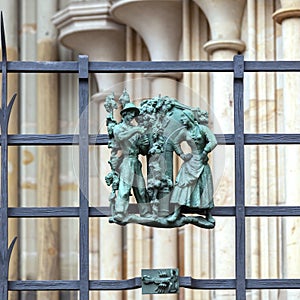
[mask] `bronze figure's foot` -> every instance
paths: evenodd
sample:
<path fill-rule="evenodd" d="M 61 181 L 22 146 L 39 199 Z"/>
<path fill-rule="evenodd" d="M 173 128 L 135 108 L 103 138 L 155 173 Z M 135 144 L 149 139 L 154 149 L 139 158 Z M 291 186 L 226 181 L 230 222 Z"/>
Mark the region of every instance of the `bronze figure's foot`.
<path fill-rule="evenodd" d="M 141 216 L 141 217 L 146 218 L 153 218 L 153 215 L 152 214 L 148 212 L 149 213 L 146 213 L 142 215 Z"/>
<path fill-rule="evenodd" d="M 170 215 L 166 218 L 167 220 L 167 222 L 172 223 L 176 221 L 178 219 L 179 215 L 179 214 L 175 212 L 171 215 Z"/>
<path fill-rule="evenodd" d="M 122 213 L 118 213 L 114 215 L 113 218 L 115 221 L 120 221 L 120 222 L 124 220 L 125 219 L 125 215 Z"/>
<path fill-rule="evenodd" d="M 215 220 L 212 215 L 211 213 L 208 213 L 206 217 L 206 220 L 211 223 L 214 224 L 215 224 Z"/>

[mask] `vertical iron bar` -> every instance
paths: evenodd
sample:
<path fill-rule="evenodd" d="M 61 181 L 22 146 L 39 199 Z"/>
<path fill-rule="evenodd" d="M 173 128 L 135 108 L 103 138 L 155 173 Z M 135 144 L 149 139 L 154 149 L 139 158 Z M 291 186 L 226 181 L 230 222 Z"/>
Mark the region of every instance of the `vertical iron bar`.
<path fill-rule="evenodd" d="M 80 198 L 80 300 L 85 300 L 89 299 L 89 206 L 88 202 L 89 184 L 89 148 L 88 133 L 89 129 L 88 122 L 89 124 L 88 101 L 89 96 L 88 83 L 88 56 L 84 55 L 79 55 L 79 176 Z"/>
<path fill-rule="evenodd" d="M 3 16 L 1 11 L 1 37 L 2 59 L 2 91 L 1 114 L 1 213 L 0 246 L 1 250 L 0 264 L 1 272 L 0 276 L 1 280 L 0 287 L 0 299 L 4 300 L 8 298 L 8 254 L 7 250 L 8 246 L 8 178 L 8 167 L 7 163 L 8 159 L 8 146 L 7 141 L 8 125 L 8 121 L 9 115 L 7 111 L 7 58 L 5 37 Z"/>
<path fill-rule="evenodd" d="M 242 55 L 236 55 L 234 58 L 234 123 L 235 145 L 235 195 L 236 217 L 236 300 L 246 300 L 245 270 L 245 217 L 245 190 L 244 183 L 245 185 L 244 172 L 244 102 L 243 95 L 244 63 L 244 59 Z"/>

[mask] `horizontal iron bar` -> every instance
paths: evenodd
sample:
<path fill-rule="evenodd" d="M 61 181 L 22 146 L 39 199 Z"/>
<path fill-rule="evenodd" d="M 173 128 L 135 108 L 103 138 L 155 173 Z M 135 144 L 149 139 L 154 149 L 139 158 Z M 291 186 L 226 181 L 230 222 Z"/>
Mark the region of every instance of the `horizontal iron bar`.
<path fill-rule="evenodd" d="M 24 281 L 9 281 L 8 286 L 9 290 L 18 291 L 54 290 L 80 290 L 80 280 L 50 280 L 44 281 L 26 280 Z M 182 287 L 192 289 L 213 290 L 236 289 L 236 279 L 196 279 L 187 276 L 185 277 L 179 277 L 179 286 Z M 246 289 L 300 289 L 300 279 L 246 279 Z M 89 280 L 89 290 L 124 290 L 137 289 L 141 287 L 141 277 L 136 277 L 125 280 Z"/>
<path fill-rule="evenodd" d="M 44 281 L 26 280 L 24 281 L 9 281 L 9 290 L 18 290 L 22 291 L 37 290 L 80 290 L 80 280 L 46 280 Z M 121 290 L 136 289 L 142 286 L 141 277 L 132 278 L 127 280 L 89 280 L 89 290 Z"/>
<path fill-rule="evenodd" d="M 19 280 L 17 281 L 9 281 L 8 284 L 8 288 L 9 290 L 20 291 L 28 291 L 45 290 L 43 291 L 49 290 L 47 291 L 54 290 L 77 290 L 81 289 L 79 287 L 80 281 L 76 280 L 44 280 L 46 281 L 40 280 L 22 280 L 24 281 Z"/>
<path fill-rule="evenodd" d="M 89 61 L 89 73 L 129 73 L 152 72 L 206 72 L 210 71 L 217 72 L 228 72 L 233 71 L 233 62 L 231 61 L 176 61 L 108 61 L 110 62 Z M 77 61 L 43 61 L 39 62 L 31 61 L 11 61 L 7 63 L 7 71 L 12 73 L 16 72 L 33 73 L 51 73 L 55 72 L 64 73 L 78 73 L 79 66 Z"/>
<path fill-rule="evenodd" d="M 165 72 L 205 72 L 209 71 L 218 72 L 229 72 L 233 71 L 233 61 L 220 61 L 216 62 L 208 61 L 138 61 L 136 62 L 92 62 L 89 67 L 89 71 L 93 73 L 102 72 L 154 72 L 164 73 Z"/>
<path fill-rule="evenodd" d="M 233 61 L 134 61 L 119 61 L 109 62 L 89 61 L 89 73 L 125 73 L 148 72 L 233 72 L 234 70 Z M 55 72 L 64 73 L 79 73 L 79 65 L 77 61 L 44 61 L 40 62 L 30 61 L 11 61 L 7 63 L 7 72 L 13 72 L 36 73 L 51 73 Z M 245 61 L 244 68 L 244 72 L 281 72 L 285 71 L 292 72 L 300 72 L 300 61 Z M 2 62 L 0 62 L 0 70 L 2 67 Z"/>
<path fill-rule="evenodd" d="M 89 61 L 89 73 L 125 73 L 148 72 L 205 72 L 209 71 L 218 72 L 229 72 L 233 71 L 233 61 L 156 61 L 125 61 L 101 62 Z M 7 68 L 8 72 L 40 73 L 51 73 L 55 72 L 64 73 L 78 73 L 79 66 L 77 61 L 46 61 L 42 62 L 26 61 L 12 61 L 7 63 Z"/>
<path fill-rule="evenodd" d="M 79 145 L 79 134 L 16 134 L 12 135 L 8 135 L 8 145 L 30 145 L 34 146 L 43 145 Z M 89 145 L 107 145 L 108 141 L 108 137 L 107 134 L 90 134 L 89 137 Z"/>
<path fill-rule="evenodd" d="M 292 216 L 297 217 L 295 216 L 300 216 L 300 206 L 261 206 L 263 207 L 257 206 L 246 206 L 245 209 L 245 213 L 247 217 L 263 216 L 266 217 L 283 217 Z"/>
<path fill-rule="evenodd" d="M 236 280 L 234 279 L 195 279 L 191 277 L 187 276 L 185 277 L 179 277 L 179 286 L 182 287 L 192 289 L 203 289 L 207 290 L 212 289 L 223 289 L 221 290 L 228 289 L 235 289 L 236 285 Z"/>
<path fill-rule="evenodd" d="M 245 61 L 244 67 L 244 71 L 247 72 L 279 72 L 283 71 L 294 72 L 299 72 L 300 70 L 300 61 Z"/>
<path fill-rule="evenodd" d="M 90 283 L 90 290 L 126 290 L 137 289 L 141 287 L 142 286 L 142 282 L 141 277 L 136 277 L 131 279 L 123 280 L 91 280 Z"/>
<path fill-rule="evenodd" d="M 286 134 L 280 133 L 282 134 L 246 134 L 244 135 L 245 139 L 245 144 L 248 145 L 265 144 L 263 145 L 272 144 L 277 144 L 275 145 L 282 144 L 300 144 L 300 134 Z"/>
<path fill-rule="evenodd" d="M 180 287 L 183 287 L 193 289 L 236 289 L 236 279 L 195 279 L 191 277 L 180 277 L 179 281 Z M 246 289 L 300 289 L 300 279 L 245 279 Z"/>
<path fill-rule="evenodd" d="M 79 145 L 79 134 L 15 134 L 13 135 L 8 135 L 8 144 L 11 145 L 55 145 Z M 289 144 L 300 144 L 300 134 L 244 134 L 245 141 L 245 145 L 266 145 L 271 144 L 275 145 L 282 144 L 280 145 Z M 107 145 L 108 141 L 108 136 L 105 134 L 93 134 L 89 135 L 89 145 Z M 219 145 L 234 145 L 235 143 L 234 134 L 216 134 L 217 140 Z"/>
<path fill-rule="evenodd" d="M 11 218 L 27 218 L 50 217 L 79 217 L 79 207 L 9 207 L 8 210 L 8 216 Z M 300 216 L 300 206 L 245 206 L 245 213 L 247 217 L 289 217 L 287 216 L 293 217 Z M 234 206 L 218 206 L 213 209 L 212 212 L 214 216 L 235 216 L 236 212 Z M 111 215 L 109 207 L 89 207 L 89 217 L 108 217 Z M 138 208 L 136 204 L 130 204 L 129 213 L 138 213 Z"/>
<path fill-rule="evenodd" d="M 26 218 L 49 217 L 79 217 L 79 207 L 12 207 L 8 209 L 8 216 L 12 218 L 21 217 Z M 89 207 L 89 217 L 107 217 L 111 215 L 109 207 Z"/>
<path fill-rule="evenodd" d="M 256 134 L 249 134 L 245 133 L 244 136 L 244 144 L 247 145 L 273 145 L 296 144 L 300 144 L 300 134 L 283 134 L 285 133 L 275 134 L 264 133 Z M 219 145 L 234 145 L 235 143 L 235 135 L 233 134 L 216 134 L 217 140 Z"/>
<path fill-rule="evenodd" d="M 300 279 L 246 279 L 246 288 L 249 289 L 300 289 Z"/>

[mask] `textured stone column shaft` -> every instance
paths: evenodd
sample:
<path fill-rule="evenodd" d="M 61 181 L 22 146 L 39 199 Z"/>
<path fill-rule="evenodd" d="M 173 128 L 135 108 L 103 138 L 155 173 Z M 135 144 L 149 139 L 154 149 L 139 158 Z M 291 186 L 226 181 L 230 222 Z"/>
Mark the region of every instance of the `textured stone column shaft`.
<path fill-rule="evenodd" d="M 53 218 L 46 218 L 38 220 L 38 252 L 39 256 L 38 277 L 39 280 L 48 280 L 59 279 L 59 219 Z M 37 191 L 38 203 L 39 206 L 59 206 L 58 171 L 59 167 L 58 150 L 56 146 L 47 146 L 38 149 Z M 58 74 L 38 74 L 37 81 L 38 133 L 43 134 L 58 133 Z M 39 16 L 38 14 L 37 33 L 38 40 L 37 47 L 37 59 L 43 61 L 53 61 L 57 60 L 56 32 L 49 20 L 57 8 L 55 2 L 48 2 L 38 5 Z M 38 299 L 58 300 L 59 292 L 38 292 Z"/>
<path fill-rule="evenodd" d="M 274 13 L 273 18 L 282 25 L 282 35 L 283 59 L 288 60 L 299 60 L 300 33 L 297 29 L 300 25 L 299 13 L 300 11 L 300 1 L 287 1 L 281 0 L 282 8 Z M 300 106 L 300 88 L 299 84 L 300 76 L 298 73 L 285 73 L 283 76 L 284 122 L 285 133 L 292 133 L 299 132 L 300 128 L 300 120 L 299 116 Z M 300 247 L 299 243 L 300 237 L 300 222 L 299 218 L 288 218 L 284 224 L 287 245 L 284 249 L 284 253 L 286 261 L 284 268 L 284 272 L 283 277 L 292 278 L 299 276 L 300 252 Z M 286 205 L 300 205 L 299 196 L 300 190 L 298 182 L 300 175 L 300 164 L 299 160 L 300 152 L 299 146 L 285 146 L 285 193 Z M 299 291 L 288 291 L 287 294 L 288 299 L 296 299 L 300 296 Z"/>
<path fill-rule="evenodd" d="M 37 279 L 38 262 L 37 247 L 37 219 L 33 218 L 22 218 L 20 221 L 20 239 L 17 240 L 20 242 L 20 263 L 19 267 L 20 271 L 20 279 L 24 280 L 31 279 Z M 36 188 L 37 154 L 37 147 L 31 146 L 22 146 L 20 149 L 20 198 L 21 196 L 20 206 L 24 207 L 29 206 L 37 206 L 36 200 L 37 192 Z M 20 133 L 37 133 L 36 124 L 37 120 L 36 115 L 36 74 L 25 74 L 20 74 L 20 93 L 21 97 L 20 106 Z M 23 1 L 20 6 L 21 13 L 19 22 L 20 28 L 20 61 L 28 60 L 31 61 L 36 61 L 36 15 L 33 8 L 37 2 L 30 0 L 25 3 Z M 32 291 L 23 292 L 25 297 L 29 297 L 37 292 Z"/>
<path fill-rule="evenodd" d="M 203 48 L 211 54 L 211 60 L 217 61 L 228 60 L 232 60 L 234 55 L 244 50 L 244 43 L 240 40 L 240 30 L 241 22 L 245 1 L 210 1 L 194 0 L 201 8 L 208 19 L 211 31 L 212 40 L 207 42 Z M 211 73 L 211 94 L 212 108 L 214 115 L 214 133 L 233 133 L 233 75 L 228 73 Z M 234 276 L 234 255 L 231 247 L 234 243 L 235 238 L 232 232 L 234 232 L 234 223 L 233 219 L 225 219 L 217 218 L 217 226 L 214 230 L 215 247 L 214 272 L 213 276 L 220 278 L 226 278 Z M 224 154 L 216 151 L 213 155 L 214 175 L 214 181 L 218 183 L 215 198 L 216 205 L 234 205 L 234 176 L 231 171 L 234 167 L 233 156 L 234 158 L 233 148 L 226 146 L 224 159 Z M 217 291 L 215 296 L 223 299 L 231 299 L 231 294 Z M 218 128 L 217 123 L 219 123 L 221 128 Z M 219 21 L 224 19 L 224 23 Z M 225 165 L 221 162 L 225 160 Z"/>
<path fill-rule="evenodd" d="M 78 256 L 80 245 L 79 241 L 80 237 L 79 232 L 79 218 L 59 218 L 59 257 L 60 279 L 74 280 L 78 280 L 79 261 Z M 61 206 L 79 206 L 78 164 L 79 163 L 78 150 L 78 145 L 70 147 L 58 146 L 59 154 L 59 197 Z M 64 88 L 59 88 L 59 133 L 64 134 L 74 134 L 75 130 L 78 130 L 78 88 L 77 90 L 78 79 L 75 74 L 59 74 L 59 86 Z M 68 49 L 61 47 L 59 50 L 59 61 L 71 61 L 76 59 Z M 70 299 L 77 298 L 78 291 L 65 291 L 61 293 L 61 298 L 65 298 Z M 92 244 L 90 249 L 95 249 Z M 90 264 L 92 259 L 90 258 Z"/>

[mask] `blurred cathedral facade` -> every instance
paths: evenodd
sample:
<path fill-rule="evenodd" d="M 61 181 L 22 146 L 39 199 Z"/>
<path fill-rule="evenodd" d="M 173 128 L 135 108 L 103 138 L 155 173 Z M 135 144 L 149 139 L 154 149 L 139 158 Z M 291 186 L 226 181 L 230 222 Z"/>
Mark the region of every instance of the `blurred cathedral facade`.
<path fill-rule="evenodd" d="M 300 60 L 300 0 L 116 0 L 112 1 L 32 0 L 1 0 L 0 7 L 3 13 L 5 23 L 8 60 L 35 61 L 76 61 L 79 54 L 87 54 L 90 61 L 232 61 L 235 54 L 243 54 L 246 61 Z M 233 217 L 216 217 L 216 229 L 207 230 L 188 225 L 178 229 L 159 229 L 130 224 L 124 227 L 109 223 L 107 218 L 90 218 L 90 279 L 126 279 L 140 276 L 141 269 L 179 267 L 180 275 L 204 279 L 213 278 L 226 279 L 235 277 L 235 223 Z M 113 91 L 118 99 L 125 87 L 136 105 L 146 98 L 151 98 L 160 94 L 174 97 L 186 105 L 203 108 L 209 112 L 211 129 L 218 134 L 233 133 L 233 74 L 224 72 L 200 73 L 160 73 L 90 74 L 90 133 L 106 133 L 104 100 Z M 76 146 L 9 147 L 9 206 L 31 207 L 62 206 L 78 206 L 78 155 Z M 79 223 L 77 218 L 51 218 L 47 219 L 11 219 L 9 225 L 9 237 L 19 236 L 10 265 L 10 279 L 35 280 L 78 280 L 79 258 Z M 71 74 L 15 74 L 9 74 L 9 96 L 17 91 L 18 97 L 10 122 L 10 133 L 78 134 L 78 84 L 76 76 Z M 246 133 L 300 133 L 300 75 L 296 73 L 246 72 L 244 98 Z M 300 147 L 279 145 L 246 146 L 246 176 L 245 189 L 247 206 L 300 206 Z M 266 217 L 247 218 L 246 229 L 246 278 L 300 278 L 300 218 Z M 234 206 L 234 146 L 220 145 L 210 159 L 214 174 L 216 206 Z M 109 190 L 103 178 L 109 171 L 107 146 L 90 146 L 90 206 L 108 206 Z M 143 299 L 227 300 L 236 298 L 233 290 L 208 291 L 181 289 L 180 295 L 154 296 L 143 296 Z M 79 299 L 76 291 L 52 292 L 10 292 L 10 300 Z M 246 298 L 250 300 L 295 300 L 300 298 L 300 290 L 249 290 Z M 142 298 L 140 289 L 126 292 L 90 292 L 90 299 L 133 300 Z"/>

